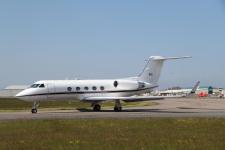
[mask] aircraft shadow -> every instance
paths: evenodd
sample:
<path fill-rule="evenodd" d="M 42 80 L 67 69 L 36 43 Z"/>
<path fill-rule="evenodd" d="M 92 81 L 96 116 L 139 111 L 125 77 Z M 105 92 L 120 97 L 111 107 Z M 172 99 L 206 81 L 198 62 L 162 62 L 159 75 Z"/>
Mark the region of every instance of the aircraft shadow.
<path fill-rule="evenodd" d="M 180 107 L 176 107 L 181 110 L 183 111 L 175 111 L 171 110 L 172 111 L 161 109 L 134 109 L 136 108 L 128 109 L 124 109 L 120 112 L 114 112 L 114 110 L 102 110 L 99 112 L 96 113 L 106 112 L 105 113 L 109 112 L 114 113 L 123 113 L 142 112 L 157 113 L 161 113 L 161 114 L 165 113 L 169 114 L 167 113 L 176 114 L 188 114 L 197 113 L 201 113 L 203 112 L 195 111 L 190 111 L 191 109 L 196 110 L 198 109 L 215 111 L 215 110 L 223 112 L 225 111 L 224 109 L 214 109 L 200 108 L 196 108 Z M 75 113 L 79 113 L 76 111 L 75 110 L 78 110 L 80 112 L 96 112 L 91 109 L 85 108 L 78 108 L 80 109 L 75 109 L 73 110 L 75 111 L 66 112 L 60 111 L 60 110 L 56 112 L 48 112 L 51 113 L 60 113 L 64 114 Z M 188 111 L 184 111 L 185 110 L 190 110 Z"/>
<path fill-rule="evenodd" d="M 145 112 L 160 113 L 198 113 L 200 112 L 189 112 L 185 111 L 185 112 L 184 111 L 180 112 L 175 111 L 171 111 L 159 109 L 125 109 L 120 112 L 117 113 L 135 112 Z M 79 110 L 77 111 L 84 112 L 96 112 L 90 109 L 82 108 L 81 108 L 76 110 Z M 102 110 L 98 113 L 105 112 L 114 112 L 114 110 Z"/>

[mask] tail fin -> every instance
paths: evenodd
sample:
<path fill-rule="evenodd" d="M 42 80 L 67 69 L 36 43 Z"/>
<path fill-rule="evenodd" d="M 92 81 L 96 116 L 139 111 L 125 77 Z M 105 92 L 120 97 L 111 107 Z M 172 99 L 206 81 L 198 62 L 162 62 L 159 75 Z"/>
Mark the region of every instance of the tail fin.
<path fill-rule="evenodd" d="M 179 59 L 188 58 L 192 58 L 188 56 L 180 57 L 169 57 L 155 56 L 151 56 L 148 61 L 142 73 L 138 76 L 138 80 L 150 83 L 154 85 L 157 85 L 158 79 L 159 81 L 160 76 L 164 61 L 174 59 Z"/>
<path fill-rule="evenodd" d="M 188 94 L 195 94 L 197 89 L 199 88 L 200 82 L 199 80 L 192 89 L 190 93 Z"/>

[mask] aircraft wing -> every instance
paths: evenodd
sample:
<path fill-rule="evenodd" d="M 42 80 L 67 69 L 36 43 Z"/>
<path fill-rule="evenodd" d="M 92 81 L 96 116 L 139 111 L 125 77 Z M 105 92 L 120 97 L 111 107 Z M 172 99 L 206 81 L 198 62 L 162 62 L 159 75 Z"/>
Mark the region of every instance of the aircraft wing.
<path fill-rule="evenodd" d="M 183 96 L 136 96 L 134 97 L 87 97 L 83 99 L 82 100 L 82 101 L 91 102 L 101 102 L 106 101 L 121 100 L 125 102 L 132 102 L 147 101 L 158 100 L 162 100 L 166 98 L 180 98 Z"/>

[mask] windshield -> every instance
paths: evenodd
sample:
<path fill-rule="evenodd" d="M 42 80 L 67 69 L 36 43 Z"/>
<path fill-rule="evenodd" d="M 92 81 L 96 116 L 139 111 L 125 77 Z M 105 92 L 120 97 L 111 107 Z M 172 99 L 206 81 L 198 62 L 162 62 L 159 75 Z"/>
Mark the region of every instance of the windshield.
<path fill-rule="evenodd" d="M 29 87 L 31 88 L 45 88 L 45 85 L 43 84 L 34 84 Z"/>
<path fill-rule="evenodd" d="M 45 85 L 44 84 L 40 84 L 39 88 L 45 88 Z"/>
<path fill-rule="evenodd" d="M 35 84 L 31 85 L 31 88 L 35 88 L 39 87 L 40 84 Z"/>

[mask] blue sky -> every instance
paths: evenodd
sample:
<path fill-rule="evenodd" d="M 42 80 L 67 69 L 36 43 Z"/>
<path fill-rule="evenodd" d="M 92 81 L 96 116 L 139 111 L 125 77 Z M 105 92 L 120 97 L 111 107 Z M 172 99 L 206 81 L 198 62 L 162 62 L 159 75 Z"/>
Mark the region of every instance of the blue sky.
<path fill-rule="evenodd" d="M 145 64 L 145 59 L 152 55 L 174 56 L 191 55 L 192 59 L 167 62 L 164 67 L 160 81 L 161 87 L 165 87 L 177 85 L 182 86 L 191 86 L 198 80 L 202 81 L 202 85 L 209 85 L 225 87 L 225 2 L 222 0 L 156 0 L 141 0 L 137 1 L 131 0 L 115 0 L 111 1 L 101 0 L 67 0 L 63 1 L 59 0 L 41 0 L 37 1 L 31 0 L 1 0 L 0 6 L 0 89 L 11 84 L 30 84 L 34 81 L 45 79 L 70 79 L 79 78 L 83 79 L 102 78 L 116 78 L 133 76 L 137 75 L 141 71 Z"/>

